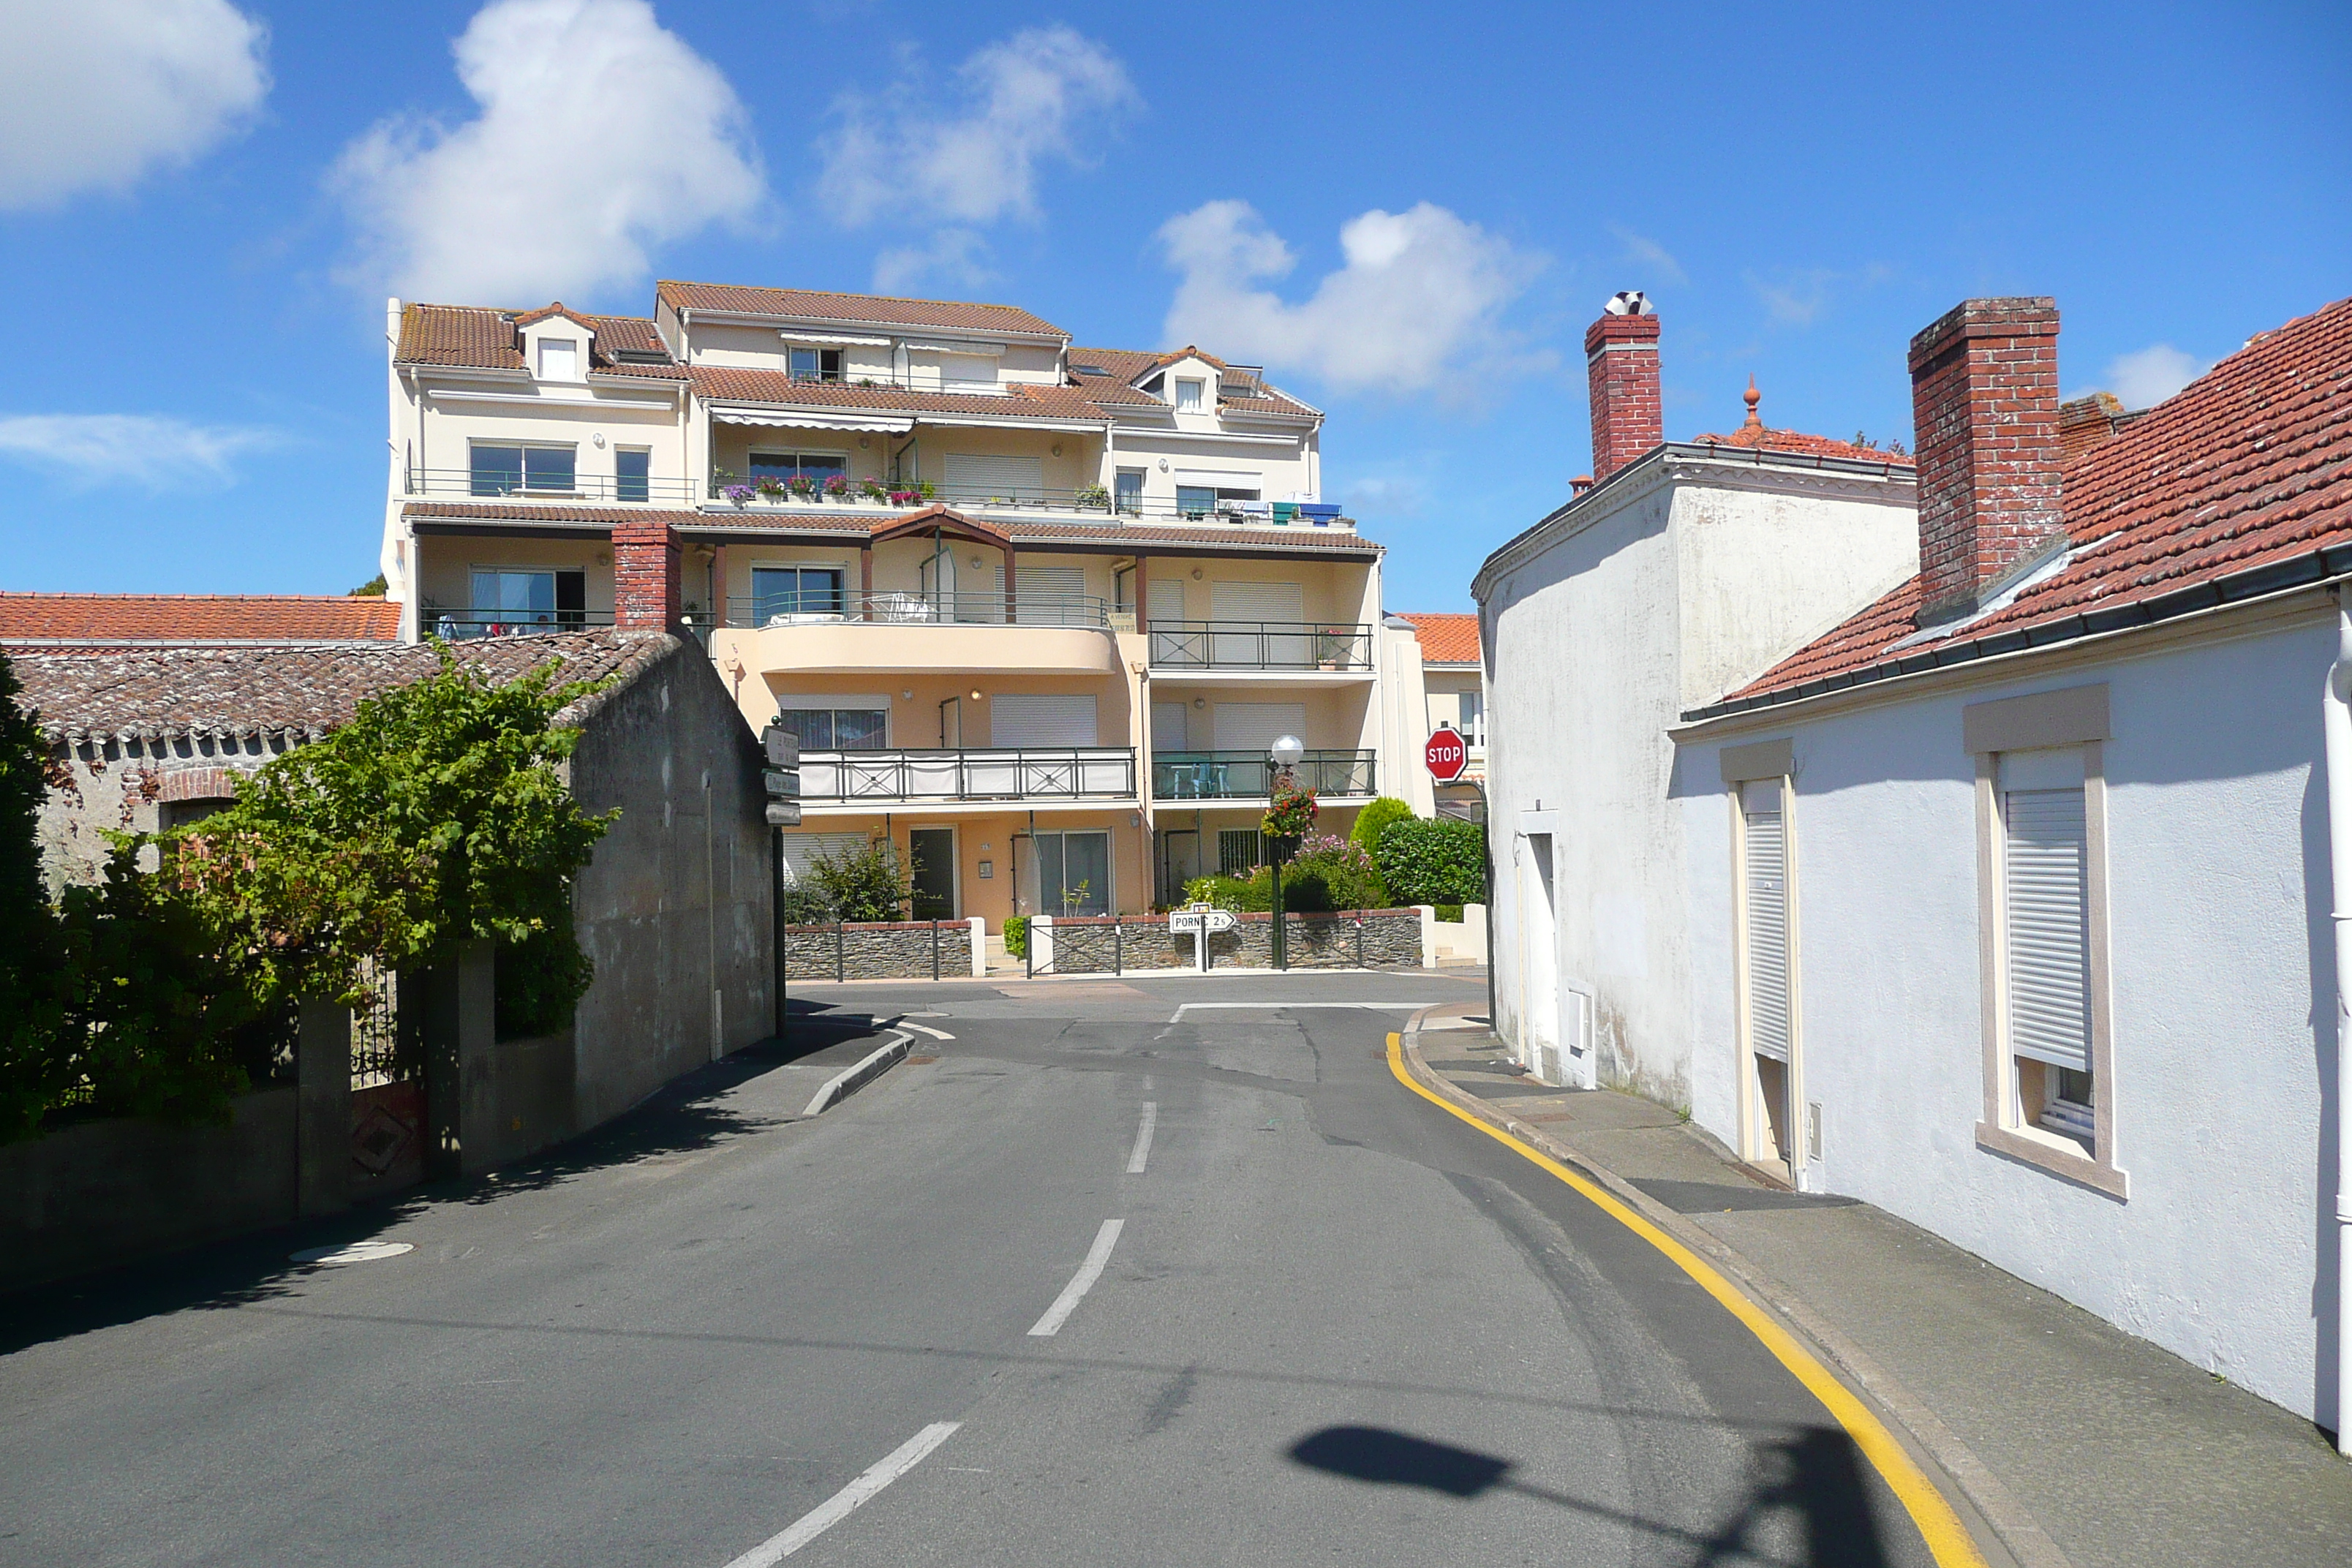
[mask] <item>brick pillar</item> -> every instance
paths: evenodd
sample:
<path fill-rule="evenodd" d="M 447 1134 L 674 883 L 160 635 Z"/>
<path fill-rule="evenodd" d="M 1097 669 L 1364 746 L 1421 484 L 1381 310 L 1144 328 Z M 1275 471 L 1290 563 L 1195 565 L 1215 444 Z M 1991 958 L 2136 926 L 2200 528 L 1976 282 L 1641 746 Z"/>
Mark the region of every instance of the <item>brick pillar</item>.
<path fill-rule="evenodd" d="M 1983 589 L 2037 552 L 2062 529 L 2061 488 L 2063 451 L 2060 430 L 2057 363 L 2058 311 L 2048 297 L 1967 300 L 1913 338 L 1908 356 L 1914 395 L 1923 621 L 1973 610 Z"/>
<path fill-rule="evenodd" d="M 1601 480 L 1664 441 L 1658 348 L 1661 323 L 1654 313 L 1605 314 L 1592 323 L 1585 335 L 1591 419 L 1593 480 Z"/>
<path fill-rule="evenodd" d="M 667 631 L 677 625 L 680 616 L 680 547 L 667 521 L 649 519 L 614 523 L 612 534 L 614 578 L 615 626 L 624 629 Z"/>

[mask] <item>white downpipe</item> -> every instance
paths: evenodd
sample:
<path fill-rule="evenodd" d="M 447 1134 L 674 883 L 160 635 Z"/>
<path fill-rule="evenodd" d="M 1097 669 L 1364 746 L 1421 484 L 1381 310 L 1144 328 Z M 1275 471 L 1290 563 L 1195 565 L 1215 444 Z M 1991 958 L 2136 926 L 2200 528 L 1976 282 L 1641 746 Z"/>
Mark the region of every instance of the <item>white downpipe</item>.
<path fill-rule="evenodd" d="M 2338 1452 L 2352 1457 L 2352 587 L 2339 587 L 2339 651 L 2330 671 L 2323 704 L 2326 751 L 2336 992 L 2336 1175 L 2335 1203 L 2338 1255 L 2336 1404 Z"/>

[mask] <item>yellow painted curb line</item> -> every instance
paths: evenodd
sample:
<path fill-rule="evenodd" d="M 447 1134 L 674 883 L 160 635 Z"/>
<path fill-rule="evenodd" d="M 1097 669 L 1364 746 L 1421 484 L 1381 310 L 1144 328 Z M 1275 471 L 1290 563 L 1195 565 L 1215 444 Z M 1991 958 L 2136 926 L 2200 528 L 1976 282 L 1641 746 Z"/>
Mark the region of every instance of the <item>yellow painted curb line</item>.
<path fill-rule="evenodd" d="M 1829 1410 L 1872 1463 L 1909 1513 L 1939 1568 L 1987 1568 L 1986 1563 L 1949 1504 L 1872 1411 L 1790 1334 L 1700 1258 L 1607 1191 L 1556 1161 L 1452 1104 L 1412 1079 L 1403 1063 L 1401 1033 L 1388 1035 L 1388 1058 L 1393 1075 L 1407 1089 L 1545 1170 L 1664 1254 L 1732 1313 Z"/>

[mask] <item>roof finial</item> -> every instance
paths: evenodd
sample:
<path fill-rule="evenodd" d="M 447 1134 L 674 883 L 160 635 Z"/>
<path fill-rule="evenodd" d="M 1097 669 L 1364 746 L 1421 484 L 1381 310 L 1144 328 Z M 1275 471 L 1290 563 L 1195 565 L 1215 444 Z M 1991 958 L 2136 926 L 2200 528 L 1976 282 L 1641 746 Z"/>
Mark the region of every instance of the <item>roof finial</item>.
<path fill-rule="evenodd" d="M 1763 428 L 1757 410 L 1761 395 L 1756 386 L 1754 377 L 1751 372 L 1749 385 L 1742 396 L 1748 410 L 1743 428 Z"/>

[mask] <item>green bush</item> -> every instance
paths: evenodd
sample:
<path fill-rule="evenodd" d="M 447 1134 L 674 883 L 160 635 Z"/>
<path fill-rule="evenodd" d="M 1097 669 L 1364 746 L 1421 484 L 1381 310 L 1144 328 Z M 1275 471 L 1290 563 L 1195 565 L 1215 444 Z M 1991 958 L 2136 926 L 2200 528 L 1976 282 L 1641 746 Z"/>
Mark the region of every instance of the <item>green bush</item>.
<path fill-rule="evenodd" d="M 1468 903 L 1485 901 L 1486 839 L 1483 825 L 1447 818 L 1394 823 L 1382 836 L 1375 858 L 1382 879 L 1391 896 L 1402 905 Z"/>
<path fill-rule="evenodd" d="M 1015 958 L 1025 958 L 1028 951 L 1028 917 L 1021 915 L 1009 915 L 1003 921 L 1003 932 L 1005 949 L 1009 956 Z"/>
<path fill-rule="evenodd" d="M 1255 876 L 1246 879 L 1224 875 L 1214 875 L 1192 879 L 1185 884 L 1187 902 L 1206 903 L 1215 908 L 1238 912 L 1263 912 L 1271 909 L 1271 873 L 1262 867 Z"/>
<path fill-rule="evenodd" d="M 1381 796 L 1361 809 L 1358 815 L 1349 835 L 1349 841 L 1361 847 L 1368 852 L 1375 852 L 1381 837 L 1391 825 L 1397 822 L 1413 820 L 1414 815 L 1409 804 L 1393 797 Z"/>
<path fill-rule="evenodd" d="M 877 834 L 862 846 L 835 855 L 821 854 L 812 859 L 809 879 L 829 914 L 827 918 L 846 922 L 902 921 L 911 900 L 911 875 L 900 863 L 893 841 Z"/>
<path fill-rule="evenodd" d="M 1465 905 L 1457 903 L 1443 903 L 1433 906 L 1433 914 L 1437 921 L 1448 923 L 1459 923 L 1464 921 Z"/>
<path fill-rule="evenodd" d="M 1283 900 L 1286 912 L 1308 913 L 1390 907 L 1391 898 L 1370 857 L 1360 847 L 1331 835 L 1307 837 L 1299 853 L 1284 866 Z M 1187 900 L 1237 912 L 1266 912 L 1272 909 L 1272 868 L 1262 866 L 1248 879 L 1222 875 L 1195 879 L 1185 885 Z"/>

